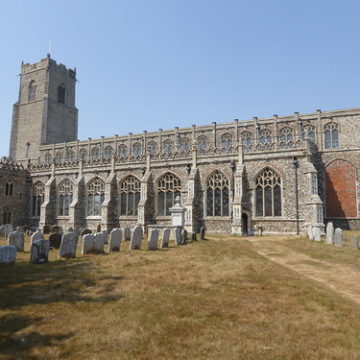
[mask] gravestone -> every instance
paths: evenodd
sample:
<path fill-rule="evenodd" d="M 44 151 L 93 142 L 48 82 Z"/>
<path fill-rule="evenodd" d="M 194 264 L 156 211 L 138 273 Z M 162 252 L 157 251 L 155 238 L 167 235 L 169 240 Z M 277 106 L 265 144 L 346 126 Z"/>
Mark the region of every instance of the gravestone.
<path fill-rule="evenodd" d="M 126 241 L 130 241 L 131 239 L 131 232 L 129 227 L 125 227 L 124 230 L 124 240 Z"/>
<path fill-rule="evenodd" d="M 132 250 L 141 249 L 143 233 L 142 227 L 140 225 L 136 225 L 132 233 L 129 249 Z"/>
<path fill-rule="evenodd" d="M 100 232 L 103 234 L 104 238 L 104 243 L 107 244 L 108 244 L 108 236 L 109 238 L 108 234 L 109 235 L 107 230 L 104 230 Z"/>
<path fill-rule="evenodd" d="M 197 235 L 195 231 L 193 231 L 192 234 L 192 241 L 197 241 Z"/>
<path fill-rule="evenodd" d="M 351 247 L 356 250 L 360 249 L 359 248 L 358 236 L 351 236 L 350 240 L 351 242 Z"/>
<path fill-rule="evenodd" d="M 9 245 L 5 246 L 0 246 L 0 265 L 6 265 L 14 263 L 16 260 L 16 247 L 12 245 Z"/>
<path fill-rule="evenodd" d="M 72 258 L 76 257 L 77 239 L 74 233 L 75 232 L 69 232 L 69 233 L 62 235 L 61 246 L 60 244 L 59 254 L 59 258 L 63 257 L 68 258 Z"/>
<path fill-rule="evenodd" d="M 205 229 L 206 228 L 202 227 L 200 229 L 200 239 L 203 240 L 205 239 Z"/>
<path fill-rule="evenodd" d="M 311 225 L 308 227 L 308 231 L 307 232 L 309 240 L 314 240 L 313 229 Z"/>
<path fill-rule="evenodd" d="M 328 244 L 332 245 L 334 242 L 334 227 L 332 222 L 329 222 L 326 227 L 326 240 Z"/>
<path fill-rule="evenodd" d="M 158 245 L 159 231 L 158 229 L 153 229 L 151 232 L 150 237 L 148 241 L 148 250 L 156 250 L 158 249 Z"/>
<path fill-rule="evenodd" d="M 343 245 L 343 237 L 342 230 L 340 228 L 336 228 L 335 231 L 335 246 L 340 247 L 344 246 Z"/>
<path fill-rule="evenodd" d="M 182 241 L 181 244 L 183 245 L 187 243 L 187 241 L 188 235 L 186 230 L 184 228 L 181 232 L 182 237 Z"/>
<path fill-rule="evenodd" d="M 86 229 L 81 232 L 81 236 L 88 235 L 86 234 L 90 234 L 93 232 L 89 229 Z"/>
<path fill-rule="evenodd" d="M 6 224 L 5 226 L 4 237 L 7 238 L 8 238 L 8 237 L 10 234 L 11 233 L 15 230 L 14 229 L 12 225 L 13 224 Z"/>
<path fill-rule="evenodd" d="M 168 248 L 169 244 L 170 237 L 171 233 L 171 229 L 169 228 L 165 228 L 162 235 L 161 248 Z"/>
<path fill-rule="evenodd" d="M 62 235 L 58 233 L 53 233 L 49 236 L 50 246 L 52 248 L 59 249 L 60 247 L 61 242 L 62 238 Z"/>
<path fill-rule="evenodd" d="M 46 240 L 38 239 L 39 240 L 34 240 L 31 245 L 30 256 L 30 262 L 36 264 L 40 264 L 48 262 L 48 258 L 50 247 L 50 241 Z"/>
<path fill-rule="evenodd" d="M 60 231 L 60 227 L 56 225 L 52 227 L 52 233 L 59 233 Z"/>
<path fill-rule="evenodd" d="M 39 227 L 36 232 L 32 234 L 31 239 L 31 245 L 34 241 L 39 240 L 44 240 L 43 234 L 42 233 Z"/>
<path fill-rule="evenodd" d="M 90 253 L 94 251 L 94 235 L 92 234 L 84 234 L 82 238 L 82 242 L 81 255 L 84 255 Z"/>
<path fill-rule="evenodd" d="M 101 232 L 99 233 L 94 234 L 94 240 L 93 251 L 96 253 L 104 253 L 104 244 L 105 244 L 103 232 L 102 234 Z"/>
<path fill-rule="evenodd" d="M 114 228 L 110 233 L 110 238 L 108 251 L 110 252 L 113 251 L 120 251 L 121 242 L 122 238 L 122 230 L 119 228 Z"/>
<path fill-rule="evenodd" d="M 12 245 L 16 247 L 16 251 L 23 252 L 24 250 L 24 234 L 21 230 L 23 229 L 19 226 L 18 226 L 16 231 L 13 232 L 9 234 L 8 239 L 8 245 Z"/>
<path fill-rule="evenodd" d="M 313 237 L 315 241 L 320 242 L 321 240 L 321 232 L 319 227 L 314 227 L 313 230 Z"/>
<path fill-rule="evenodd" d="M 0 228 L 0 237 L 4 237 L 5 235 L 5 225 L 1 225 Z"/>
<path fill-rule="evenodd" d="M 181 245 L 183 243 L 183 239 L 181 230 L 180 228 L 176 228 L 175 231 L 175 244 L 177 245 Z"/>

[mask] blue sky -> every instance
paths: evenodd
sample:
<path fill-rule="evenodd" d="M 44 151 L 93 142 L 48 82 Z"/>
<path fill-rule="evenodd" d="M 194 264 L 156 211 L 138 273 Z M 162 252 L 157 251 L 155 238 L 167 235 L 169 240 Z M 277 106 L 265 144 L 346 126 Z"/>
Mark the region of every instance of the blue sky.
<path fill-rule="evenodd" d="M 237 118 L 244 120 L 254 116 L 265 117 L 275 114 L 286 115 L 295 112 L 312 112 L 319 108 L 325 110 L 359 106 L 360 54 L 360 1 L 341 0 L 168 0 L 88 1 L 0 0 L 0 80 L 0 155 L 7 155 L 8 151 L 12 106 L 18 95 L 20 61 L 34 63 L 47 55 L 49 38 L 52 42 L 52 58 L 68 66 L 78 68 L 77 105 L 79 112 L 79 138 L 108 136 L 169 128 L 229 121 Z"/>

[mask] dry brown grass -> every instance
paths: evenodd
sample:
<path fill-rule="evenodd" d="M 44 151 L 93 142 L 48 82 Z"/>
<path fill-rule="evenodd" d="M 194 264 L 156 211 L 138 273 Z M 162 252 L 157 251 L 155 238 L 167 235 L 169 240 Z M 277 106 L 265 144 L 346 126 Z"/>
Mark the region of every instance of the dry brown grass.
<path fill-rule="evenodd" d="M 55 250 L 51 254 L 51 262 L 43 265 L 28 264 L 29 253 L 19 254 L 16 266 L 0 267 L 0 359 L 232 359 L 360 359 L 360 308 L 328 289 L 258 255 L 249 242 L 240 238 L 213 237 L 206 241 L 196 242 L 181 247 L 152 252 L 143 250 L 129 252 L 123 247 L 121 252 L 108 255 L 92 255 L 70 260 L 57 260 Z"/>

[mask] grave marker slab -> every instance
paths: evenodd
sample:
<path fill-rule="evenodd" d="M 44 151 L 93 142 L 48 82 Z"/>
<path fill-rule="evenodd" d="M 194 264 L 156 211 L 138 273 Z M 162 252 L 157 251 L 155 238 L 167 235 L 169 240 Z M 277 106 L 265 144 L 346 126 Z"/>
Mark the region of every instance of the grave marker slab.
<path fill-rule="evenodd" d="M 34 240 L 31 245 L 30 256 L 30 262 L 36 264 L 40 264 L 48 262 L 48 258 L 50 247 L 50 241 L 46 240 Z"/>
<path fill-rule="evenodd" d="M 156 250 L 158 249 L 158 245 L 159 231 L 158 229 L 153 229 L 151 232 L 150 237 L 148 241 L 148 250 Z"/>
<path fill-rule="evenodd" d="M 92 234 L 84 234 L 82 238 L 82 243 L 81 254 L 84 255 L 90 253 L 94 251 L 94 235 Z"/>
<path fill-rule="evenodd" d="M 102 234 L 101 232 L 99 233 L 94 234 L 94 252 L 99 253 L 104 253 L 104 244 L 105 244 L 103 232 Z"/>
<path fill-rule="evenodd" d="M 23 252 L 24 250 L 24 233 L 20 230 L 22 230 L 21 227 L 17 227 L 17 230 L 9 234 L 8 239 L 8 245 L 12 245 L 16 247 L 16 251 Z"/>
<path fill-rule="evenodd" d="M 351 236 L 350 240 L 351 242 L 351 247 L 356 250 L 360 249 L 359 248 L 359 240 L 358 242 L 359 237 L 357 236 Z"/>
<path fill-rule="evenodd" d="M 121 242 L 122 238 L 122 230 L 119 228 L 114 228 L 110 233 L 110 238 L 108 252 L 115 251 L 120 251 Z"/>
<path fill-rule="evenodd" d="M 43 234 L 42 233 L 40 229 L 38 228 L 36 232 L 31 235 L 31 245 L 34 241 L 39 240 L 44 240 Z"/>
<path fill-rule="evenodd" d="M 9 245 L 5 246 L 0 246 L 0 265 L 6 265 L 14 263 L 16 260 L 16 247 L 12 245 Z"/>
<path fill-rule="evenodd" d="M 59 251 L 59 258 L 63 257 L 68 258 L 72 258 L 76 257 L 77 239 L 74 233 L 73 232 L 69 232 L 69 233 L 62 235 L 62 238 Z"/>
<path fill-rule="evenodd" d="M 129 227 L 125 227 L 124 230 L 124 240 L 126 241 L 130 241 L 131 239 L 131 232 Z"/>
<path fill-rule="evenodd" d="M 52 248 L 59 249 L 60 247 L 61 242 L 62 238 L 62 235 L 58 233 L 53 233 L 49 236 L 50 246 Z"/>
<path fill-rule="evenodd" d="M 340 228 L 336 228 L 335 231 L 335 246 L 340 247 L 344 246 L 343 245 L 343 234 L 341 229 Z"/>
<path fill-rule="evenodd" d="M 129 249 L 132 250 L 141 249 L 143 233 L 142 227 L 140 225 L 136 225 L 132 233 Z"/>
<path fill-rule="evenodd" d="M 168 248 L 169 244 L 170 237 L 171 233 L 171 229 L 169 228 L 165 228 L 162 235 L 161 245 L 161 248 Z"/>
<path fill-rule="evenodd" d="M 327 243 L 331 245 L 334 244 L 334 227 L 332 222 L 329 222 L 326 227 L 326 239 Z"/>

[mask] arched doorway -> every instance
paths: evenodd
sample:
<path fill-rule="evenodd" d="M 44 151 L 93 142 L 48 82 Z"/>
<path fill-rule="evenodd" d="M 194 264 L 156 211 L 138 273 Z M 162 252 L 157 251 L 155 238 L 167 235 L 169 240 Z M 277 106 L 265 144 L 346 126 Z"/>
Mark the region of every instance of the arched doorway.
<path fill-rule="evenodd" d="M 242 213 L 242 232 L 243 236 L 247 236 L 249 233 L 249 228 L 248 223 L 249 219 L 247 214 L 246 213 Z"/>

